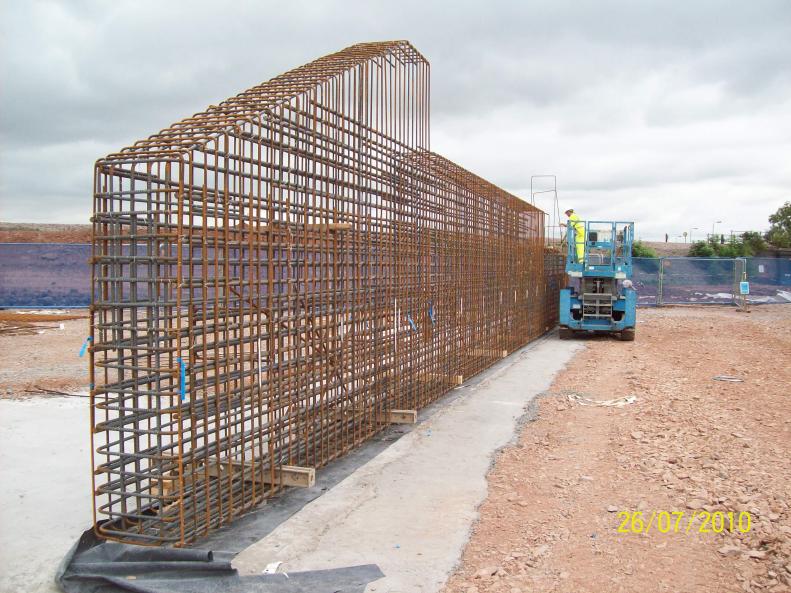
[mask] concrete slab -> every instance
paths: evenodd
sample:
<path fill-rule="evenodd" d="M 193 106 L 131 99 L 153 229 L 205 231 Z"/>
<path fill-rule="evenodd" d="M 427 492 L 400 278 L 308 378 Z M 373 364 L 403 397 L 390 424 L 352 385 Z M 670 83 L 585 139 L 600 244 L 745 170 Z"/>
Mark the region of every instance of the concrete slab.
<path fill-rule="evenodd" d="M 0 400 L 0 593 L 50 593 L 58 590 L 53 581 L 56 567 L 81 534 L 92 523 L 90 471 L 89 410 L 88 399 L 79 397 L 36 397 L 25 400 Z"/>
<path fill-rule="evenodd" d="M 283 561 L 282 571 L 313 570 L 376 562 L 387 577 L 370 585 L 368 591 L 409 593 L 414 592 L 429 593 L 439 590 L 458 560 L 487 489 L 485 477 L 497 450 L 511 440 L 531 400 L 550 385 L 553 377 L 583 345 L 573 341 L 560 341 L 553 335 L 529 345 L 457 390 L 445 405 L 434 406 L 422 415 L 420 424 L 325 493 L 308 504 L 235 558 L 234 564 L 242 574 L 259 574 L 270 562 Z"/>
<path fill-rule="evenodd" d="M 294 490 L 198 543 L 197 547 L 238 551 L 252 542 L 234 562 L 245 573 L 260 572 L 270 559 L 285 560 L 285 570 L 324 568 L 372 562 L 379 564 L 388 578 L 372 585 L 378 591 L 435 591 L 456 563 L 486 490 L 485 475 L 496 449 L 509 441 L 525 408 L 581 345 L 549 337 L 519 351 L 421 412 L 418 425 L 394 427 L 329 467 L 318 471 L 316 489 Z M 91 524 L 89 410 L 87 397 L 35 397 L 24 400 L 0 400 L 0 593 L 56 593 L 53 577 L 57 566 L 75 541 Z"/>

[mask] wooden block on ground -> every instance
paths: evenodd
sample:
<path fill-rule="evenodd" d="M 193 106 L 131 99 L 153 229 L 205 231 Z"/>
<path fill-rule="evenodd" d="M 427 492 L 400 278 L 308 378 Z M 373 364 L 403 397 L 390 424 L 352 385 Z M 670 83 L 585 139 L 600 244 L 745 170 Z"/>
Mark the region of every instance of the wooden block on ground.
<path fill-rule="evenodd" d="M 391 410 L 387 412 L 386 421 L 393 424 L 412 424 L 416 423 L 417 417 L 417 410 Z"/>
<path fill-rule="evenodd" d="M 433 373 L 421 373 L 414 377 L 414 381 L 431 382 L 438 380 L 445 382 L 449 382 L 454 385 L 460 385 L 464 382 L 463 375 L 449 375 Z"/>
<path fill-rule="evenodd" d="M 467 352 L 467 355 L 474 357 L 480 356 L 493 357 L 500 357 L 504 358 L 508 356 L 508 350 L 500 350 L 478 349 L 472 349 Z"/>
<path fill-rule="evenodd" d="M 175 491 L 178 489 L 178 475 L 172 471 L 159 476 L 150 478 L 150 492 L 152 496 L 159 497 L 159 496 L 168 497 Z M 162 488 L 161 492 L 159 485 L 161 481 Z"/>
<path fill-rule="evenodd" d="M 286 486 L 309 488 L 315 485 L 315 468 L 309 467 L 287 466 L 281 466 L 279 471 L 275 471 L 275 483 Z M 266 476 L 264 480 L 266 483 Z"/>
<path fill-rule="evenodd" d="M 275 470 L 274 482 L 270 478 L 270 474 L 267 470 L 262 477 L 261 482 L 265 484 L 274 484 L 278 485 L 309 488 L 315 485 L 315 468 L 309 467 L 287 466 L 282 466 Z M 235 461 L 230 463 L 224 462 L 218 467 L 217 463 L 212 463 L 206 466 L 208 475 L 214 477 L 223 478 L 227 477 L 233 466 L 235 473 L 241 469 L 242 463 Z M 249 471 L 245 473 L 245 481 L 258 481 L 258 477 L 249 465 Z"/>
<path fill-rule="evenodd" d="M 328 223 L 324 224 L 307 225 L 310 230 L 311 229 L 321 230 L 326 229 L 330 231 L 351 230 L 352 228 L 352 223 Z"/>

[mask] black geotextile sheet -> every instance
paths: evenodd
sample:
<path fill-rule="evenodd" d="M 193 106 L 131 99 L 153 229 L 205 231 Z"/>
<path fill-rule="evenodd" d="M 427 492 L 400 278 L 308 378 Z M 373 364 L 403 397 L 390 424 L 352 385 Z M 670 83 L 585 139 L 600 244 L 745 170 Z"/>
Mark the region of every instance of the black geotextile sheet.
<path fill-rule="evenodd" d="M 396 425 L 376 435 L 362 446 L 327 465 L 316 477 L 316 484 L 312 489 L 293 488 L 281 493 L 256 509 L 236 519 L 233 523 L 215 531 L 197 544 L 205 549 L 164 548 L 128 545 L 105 542 L 94 534 L 93 530 L 86 531 L 61 563 L 56 576 L 56 584 L 67 593 L 118 593 L 125 592 L 148 593 L 362 593 L 367 584 L 385 576 L 376 565 L 366 565 L 327 570 L 272 575 L 240 576 L 231 565 L 231 558 L 264 537 L 310 502 L 337 484 L 412 429 L 412 425 Z M 208 548 L 220 549 L 224 552 L 210 552 Z"/>
<path fill-rule="evenodd" d="M 240 576 L 231 565 L 232 554 L 205 550 L 149 547 L 103 542 L 90 530 L 85 532 L 63 561 L 56 575 L 56 583 L 66 593 L 328 593 L 363 593 L 368 583 L 384 576 L 377 565 L 366 565 L 324 570 L 249 576 Z"/>

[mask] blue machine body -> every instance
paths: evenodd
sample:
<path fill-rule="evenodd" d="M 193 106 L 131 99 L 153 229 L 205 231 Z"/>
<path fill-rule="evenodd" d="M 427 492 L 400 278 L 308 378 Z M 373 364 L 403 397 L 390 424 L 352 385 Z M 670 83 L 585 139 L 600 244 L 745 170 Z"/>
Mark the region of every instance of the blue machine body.
<path fill-rule="evenodd" d="M 571 224 L 567 229 L 567 243 L 566 272 L 569 285 L 560 291 L 560 315 L 561 337 L 567 337 L 572 331 L 620 332 L 624 339 L 633 339 L 636 320 L 637 295 L 631 284 L 632 270 L 632 245 L 634 238 L 634 223 L 614 221 L 579 221 L 577 225 L 584 225 L 584 236 L 579 239 L 584 244 L 583 258 L 579 257 L 577 242 L 578 236 Z"/>

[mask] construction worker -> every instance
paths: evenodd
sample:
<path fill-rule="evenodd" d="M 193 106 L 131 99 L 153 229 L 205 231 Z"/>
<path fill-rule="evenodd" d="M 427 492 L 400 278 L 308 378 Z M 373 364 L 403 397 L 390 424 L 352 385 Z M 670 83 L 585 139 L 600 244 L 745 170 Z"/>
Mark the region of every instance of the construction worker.
<path fill-rule="evenodd" d="M 585 224 L 580 219 L 573 209 L 570 208 L 564 212 L 568 219 L 568 224 L 574 229 L 574 238 L 577 263 L 582 263 L 584 259 Z M 566 225 L 561 223 L 561 226 L 565 227 Z"/>

